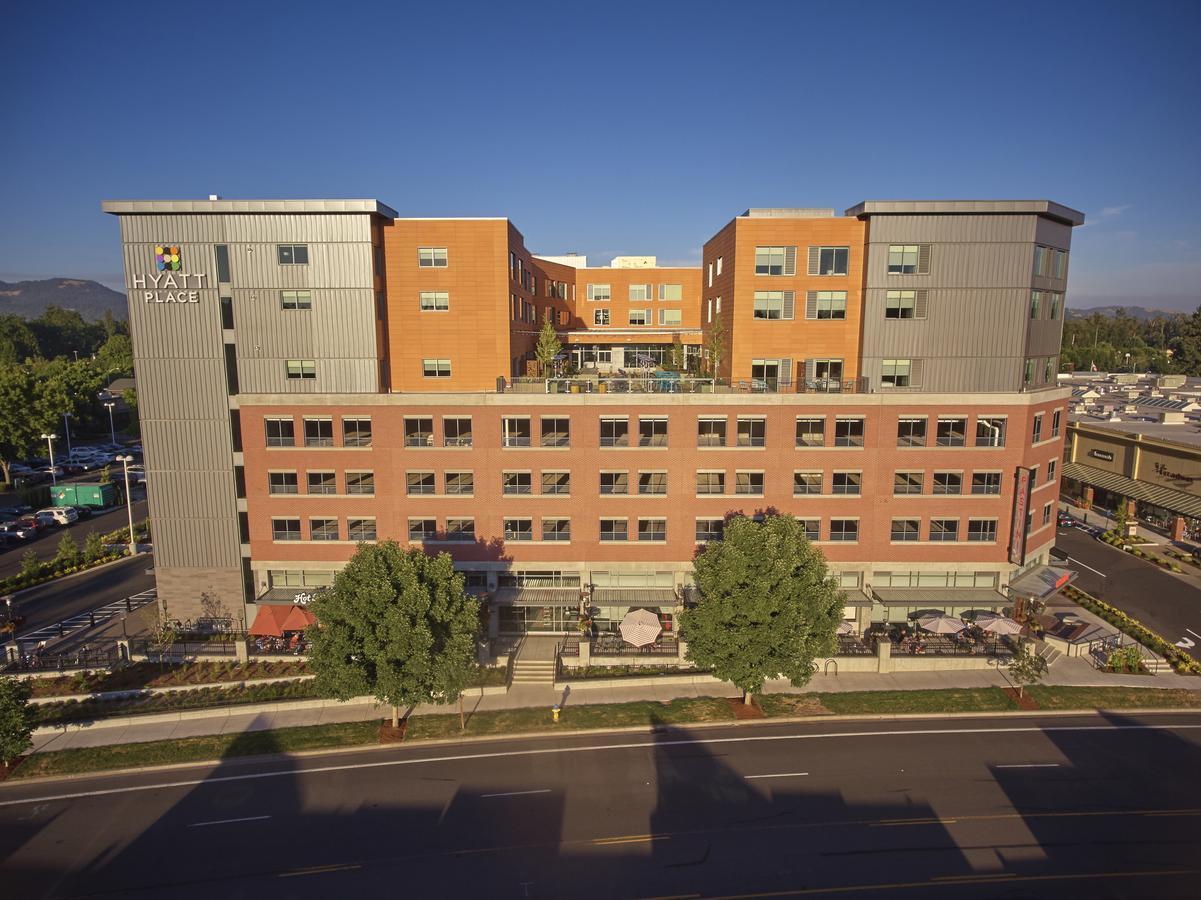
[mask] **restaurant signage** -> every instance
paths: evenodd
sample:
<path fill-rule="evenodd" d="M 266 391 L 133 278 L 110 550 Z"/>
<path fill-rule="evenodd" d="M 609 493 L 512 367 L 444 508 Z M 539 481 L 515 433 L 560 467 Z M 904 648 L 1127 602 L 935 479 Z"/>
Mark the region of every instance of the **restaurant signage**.
<path fill-rule="evenodd" d="M 1167 466 L 1162 463 L 1155 463 L 1153 467 L 1155 474 L 1166 480 L 1170 480 L 1175 482 L 1192 483 L 1201 479 L 1199 476 L 1190 476 L 1170 470 Z"/>
<path fill-rule="evenodd" d="M 1014 564 L 1021 565 L 1025 562 L 1027 527 L 1026 523 L 1029 504 L 1029 497 L 1033 476 L 1033 469 L 1018 466 L 1015 475 L 1015 494 L 1009 553 L 1009 561 Z"/>
<path fill-rule="evenodd" d="M 1110 462 L 1114 461 L 1114 455 L 1111 451 L 1096 449 L 1090 449 L 1088 455 L 1091 457 Z"/>

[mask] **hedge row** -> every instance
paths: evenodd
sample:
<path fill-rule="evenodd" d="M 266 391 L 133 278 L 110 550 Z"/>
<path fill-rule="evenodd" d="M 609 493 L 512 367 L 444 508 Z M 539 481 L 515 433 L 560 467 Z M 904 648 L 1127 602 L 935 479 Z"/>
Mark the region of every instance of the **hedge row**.
<path fill-rule="evenodd" d="M 42 563 L 39 571 L 35 574 L 28 574 L 22 573 L 0 581 L 0 594 L 10 593 L 39 585 L 66 575 L 84 571 L 121 558 L 126 554 L 122 553 L 109 553 L 94 560 L 60 568 L 52 561 Z"/>
<path fill-rule="evenodd" d="M 1120 610 L 1081 591 L 1073 586 L 1063 588 L 1063 594 L 1084 608 L 1097 615 L 1146 647 L 1157 653 L 1170 663 L 1177 673 L 1201 675 L 1201 664 L 1137 620 Z"/>
<path fill-rule="evenodd" d="M 1137 557 L 1145 560 L 1165 569 L 1181 574 L 1183 570 L 1176 563 L 1163 559 L 1157 555 L 1148 553 L 1137 547 L 1131 546 L 1127 543 L 1128 539 L 1113 531 L 1107 531 L 1101 535 L 1100 539 L 1110 545 L 1121 549 Z M 1170 555 L 1181 559 L 1185 558 L 1171 551 L 1165 551 Z"/>

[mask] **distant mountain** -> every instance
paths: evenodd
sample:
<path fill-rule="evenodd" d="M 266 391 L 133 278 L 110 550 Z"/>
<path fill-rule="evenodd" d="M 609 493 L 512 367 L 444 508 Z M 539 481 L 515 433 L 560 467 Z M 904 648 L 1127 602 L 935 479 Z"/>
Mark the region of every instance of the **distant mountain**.
<path fill-rule="evenodd" d="M 1158 317 L 1167 317 L 1189 315 L 1179 310 L 1169 310 L 1131 306 L 1119 306 L 1115 305 L 1085 309 L 1067 308 L 1066 313 L 1068 319 L 1084 319 L 1096 313 L 1106 317 L 1113 318 L 1119 309 L 1132 318 L 1142 321 L 1148 320 Z"/>
<path fill-rule="evenodd" d="M 126 296 L 95 281 L 63 278 L 52 278 L 41 280 L 10 283 L 0 281 L 0 314 L 13 314 L 29 318 L 37 318 L 50 305 L 78 311 L 86 320 L 99 320 L 107 309 L 114 317 L 124 321 L 127 317 L 127 301 Z"/>

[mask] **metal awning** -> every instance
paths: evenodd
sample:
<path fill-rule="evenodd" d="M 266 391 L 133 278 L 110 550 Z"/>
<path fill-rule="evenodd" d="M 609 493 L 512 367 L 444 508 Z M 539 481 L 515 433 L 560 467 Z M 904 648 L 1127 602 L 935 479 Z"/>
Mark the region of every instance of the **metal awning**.
<path fill-rule="evenodd" d="M 1076 579 L 1077 573 L 1069 569 L 1047 565 L 1039 565 L 1021 575 L 1009 583 L 1009 590 L 1014 594 L 1028 598 L 1045 599 Z"/>
<path fill-rule="evenodd" d="M 673 607 L 679 604 L 674 590 L 670 588 L 597 588 L 592 595 L 591 604 L 605 606 L 661 606 Z"/>
<path fill-rule="evenodd" d="M 1189 517 L 1201 518 L 1201 498 L 1175 489 L 1154 485 L 1079 463 L 1068 463 L 1063 466 L 1062 476 L 1124 496 L 1149 503 Z"/>
<path fill-rule="evenodd" d="M 578 607 L 580 602 L 580 591 L 572 588 L 503 588 L 496 591 L 495 599 L 500 604 L 523 607 Z"/>
<path fill-rule="evenodd" d="M 303 604 L 313 600 L 325 587 L 277 587 L 267 591 L 256 599 L 255 603 L 284 603 L 291 604 L 298 603 Z"/>
<path fill-rule="evenodd" d="M 873 605 L 873 599 L 857 590 L 852 593 L 849 591 L 844 601 L 844 607 L 869 607 Z"/>
<path fill-rule="evenodd" d="M 995 609 L 1011 605 L 1012 601 L 1002 593 L 989 588 L 879 588 L 872 591 L 878 601 L 887 607 L 909 606 L 934 608 L 952 606 L 963 606 L 984 609 Z"/>

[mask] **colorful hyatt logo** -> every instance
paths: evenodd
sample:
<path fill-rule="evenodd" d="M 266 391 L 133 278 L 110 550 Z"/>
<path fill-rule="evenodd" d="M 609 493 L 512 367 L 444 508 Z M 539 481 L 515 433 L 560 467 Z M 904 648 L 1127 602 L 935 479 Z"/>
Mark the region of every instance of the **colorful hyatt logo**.
<path fill-rule="evenodd" d="M 156 245 L 155 250 L 157 271 L 180 271 L 182 266 L 181 261 L 180 249 L 178 246 L 162 245 Z"/>

